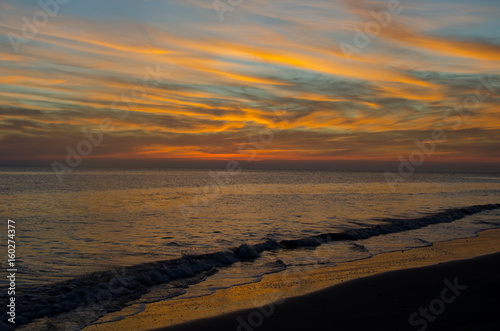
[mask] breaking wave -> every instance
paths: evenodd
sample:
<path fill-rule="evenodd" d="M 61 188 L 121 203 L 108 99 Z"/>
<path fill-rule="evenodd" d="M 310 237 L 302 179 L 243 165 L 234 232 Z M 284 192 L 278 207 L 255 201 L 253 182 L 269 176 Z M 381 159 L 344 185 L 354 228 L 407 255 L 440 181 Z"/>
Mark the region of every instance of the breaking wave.
<path fill-rule="evenodd" d="M 141 264 L 103 272 L 97 272 L 54 284 L 24 288 L 15 298 L 19 305 L 16 325 L 25 324 L 42 317 L 70 313 L 81 318 L 72 319 L 81 326 L 94 321 L 106 312 L 119 310 L 132 301 L 136 300 L 156 286 L 176 281 L 179 288 L 202 281 L 217 272 L 219 268 L 231 265 L 239 261 L 251 261 L 258 258 L 264 251 L 289 250 L 320 245 L 331 241 L 352 241 L 387 234 L 414 230 L 434 224 L 452 222 L 461 218 L 488 210 L 499 209 L 500 203 L 459 208 L 448 209 L 441 212 L 417 218 L 407 219 L 392 219 L 376 220 L 381 224 L 335 233 L 327 233 L 296 239 L 276 241 L 270 240 L 252 245 L 245 244 L 216 253 L 187 255 L 176 259 Z M 0 312 L 6 317 L 5 308 L 1 307 Z M 6 291 L 2 291 L 1 298 L 6 298 Z M 363 246 L 357 244 L 356 249 L 363 250 Z"/>

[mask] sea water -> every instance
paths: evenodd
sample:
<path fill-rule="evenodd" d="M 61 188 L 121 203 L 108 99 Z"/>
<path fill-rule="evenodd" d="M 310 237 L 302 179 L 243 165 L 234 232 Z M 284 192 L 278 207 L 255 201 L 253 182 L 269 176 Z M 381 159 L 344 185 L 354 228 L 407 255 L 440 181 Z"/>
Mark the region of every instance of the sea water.
<path fill-rule="evenodd" d="M 500 175 L 465 173 L 417 173 L 391 188 L 382 172 L 360 172 L 253 170 L 230 173 L 214 169 L 79 169 L 59 179 L 50 168 L 22 167 L 0 167 L 0 212 L 6 224 L 8 218 L 16 222 L 16 279 L 19 305 L 18 322 L 36 328 L 36 321 L 51 316 L 53 325 L 71 318 L 74 328 L 91 323 L 107 311 L 118 310 L 128 305 L 175 298 L 204 295 L 221 288 L 259 280 L 266 273 L 315 268 L 368 257 L 385 252 L 429 245 L 435 242 L 473 236 L 480 230 L 500 227 Z M 7 280 L 2 276 L 0 298 L 6 296 Z M 2 245 L 7 246 L 7 225 L 2 234 Z M 7 259 L 3 258 L 1 267 L 3 274 L 7 268 Z"/>

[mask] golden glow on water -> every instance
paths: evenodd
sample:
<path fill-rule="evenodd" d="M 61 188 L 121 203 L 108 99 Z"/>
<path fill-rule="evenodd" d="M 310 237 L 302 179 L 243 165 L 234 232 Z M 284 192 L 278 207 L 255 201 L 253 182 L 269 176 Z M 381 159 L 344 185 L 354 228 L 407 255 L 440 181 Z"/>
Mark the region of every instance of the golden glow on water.
<path fill-rule="evenodd" d="M 480 233 L 477 238 L 459 239 L 449 242 L 437 243 L 431 247 L 424 247 L 402 252 L 400 251 L 378 255 L 373 258 L 340 264 L 334 267 L 322 268 L 307 271 L 303 270 L 290 273 L 266 275 L 261 282 L 220 290 L 211 295 L 196 298 L 169 300 L 150 304 L 146 306 L 144 310 L 116 322 L 93 325 L 85 328 L 84 331 L 130 330 L 149 329 L 168 326 L 192 320 L 220 315 L 226 313 L 243 309 L 260 307 L 282 298 L 301 295 L 322 289 L 349 280 L 388 271 L 419 267 L 441 263 L 453 260 L 465 259 L 487 254 L 495 253 L 500 250 L 500 230 L 490 230 Z M 98 321 L 102 323 L 118 316 L 126 316 L 135 311 L 130 308 L 123 311 L 109 314 Z"/>
<path fill-rule="evenodd" d="M 4 199 L 3 206 L 26 224 L 23 230 L 25 244 L 20 248 L 34 269 L 47 265 L 59 265 L 65 270 L 57 275 L 65 277 L 95 270 L 105 270 L 111 266 L 133 265 L 141 263 L 175 258 L 187 254 L 220 251 L 246 243 L 253 244 L 268 240 L 297 239 L 323 233 L 338 232 L 347 229 L 376 224 L 378 219 L 419 217 L 424 213 L 434 213 L 445 208 L 498 202 L 488 192 L 500 191 L 500 182 L 496 182 L 495 177 L 455 175 L 417 175 L 414 181 L 397 184 L 395 192 L 391 192 L 381 173 L 249 171 L 236 175 L 225 185 L 226 176 L 217 178 L 215 171 L 191 170 L 170 170 L 162 171 L 82 171 L 70 176 L 61 188 L 51 172 L 13 172 L 2 176 L 14 187 L 27 181 Z M 312 258 L 321 260 L 351 258 L 359 256 L 357 252 L 337 248 L 337 255 L 318 247 L 313 255 L 283 252 L 277 259 L 310 263 Z M 423 245 L 420 241 L 396 236 L 392 240 L 402 246 Z M 382 243 L 374 239 L 365 243 L 374 251 L 383 251 L 388 248 Z M 456 229 L 448 232 L 452 235 L 463 235 Z M 432 241 L 434 237 L 422 232 L 422 236 Z M 272 262 L 273 254 L 261 260 Z M 254 270 L 269 268 L 264 263 Z"/>

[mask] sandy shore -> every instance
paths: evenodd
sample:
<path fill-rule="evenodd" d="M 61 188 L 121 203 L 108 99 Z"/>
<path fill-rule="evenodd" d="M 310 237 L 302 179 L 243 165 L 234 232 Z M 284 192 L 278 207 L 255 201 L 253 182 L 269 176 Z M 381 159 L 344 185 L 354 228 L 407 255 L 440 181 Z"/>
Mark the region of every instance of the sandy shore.
<path fill-rule="evenodd" d="M 312 329 L 321 330 L 400 329 L 417 330 L 427 324 L 428 329 L 454 329 L 487 329 L 488 324 L 500 326 L 500 319 L 493 320 L 487 312 L 498 311 L 500 292 L 500 254 L 474 258 L 482 255 L 500 252 L 500 230 L 488 230 L 480 233 L 477 237 L 438 243 L 432 246 L 377 255 L 371 258 L 306 272 L 267 275 L 261 282 L 221 290 L 211 295 L 198 298 L 172 300 L 148 304 L 144 311 L 114 322 L 89 326 L 83 330 L 140 330 L 158 328 L 209 317 L 214 317 L 168 328 L 172 330 L 294 330 Z M 453 302 L 447 303 L 440 299 L 446 286 L 459 292 L 463 285 L 468 287 Z M 430 316 L 418 311 L 420 307 L 430 309 Z M 445 301 L 451 301 L 451 289 L 443 297 Z M 482 323 L 482 327 L 472 327 L 469 323 Z M 412 318 L 414 326 L 410 325 L 409 318 L 412 313 L 417 313 Z M 479 318 L 471 322 L 473 315 Z"/>
<path fill-rule="evenodd" d="M 500 252 L 470 259 L 448 262 L 432 266 L 388 272 L 350 281 L 316 292 L 261 307 L 232 313 L 217 317 L 200 320 L 158 330 L 173 331 L 202 330 L 207 331 L 231 330 L 259 331 L 293 330 L 441 330 L 500 330 Z"/>

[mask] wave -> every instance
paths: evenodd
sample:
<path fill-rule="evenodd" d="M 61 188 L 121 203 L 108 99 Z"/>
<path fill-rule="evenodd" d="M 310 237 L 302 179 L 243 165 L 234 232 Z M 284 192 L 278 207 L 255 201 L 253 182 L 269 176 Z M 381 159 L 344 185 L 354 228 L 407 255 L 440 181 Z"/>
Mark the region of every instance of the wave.
<path fill-rule="evenodd" d="M 80 325 L 84 325 L 95 320 L 105 313 L 123 308 L 127 303 L 136 300 L 156 286 L 175 281 L 178 287 L 182 287 L 199 282 L 217 272 L 218 268 L 231 265 L 239 261 L 250 261 L 256 259 L 265 251 L 293 249 L 315 246 L 334 241 L 352 241 L 387 234 L 413 230 L 439 223 L 448 223 L 487 210 L 500 209 L 500 203 L 448 209 L 441 212 L 417 218 L 407 219 L 389 219 L 377 220 L 380 224 L 374 226 L 348 230 L 336 233 L 326 233 L 299 239 L 283 240 L 279 241 L 271 240 L 252 245 L 245 244 L 223 251 L 212 253 L 187 255 L 177 259 L 146 263 L 103 272 L 97 272 L 62 282 L 46 285 L 26 288 L 15 299 L 21 305 L 15 322 L 18 326 L 45 316 L 54 316 L 70 312 L 74 315 L 71 320 Z M 1 315 L 6 316 L 4 308 L 0 308 Z M 6 298 L 6 291 L 2 291 L 1 298 Z M 64 329 L 79 329 L 76 325 Z M 363 250 L 364 246 L 358 245 L 356 249 Z"/>
<path fill-rule="evenodd" d="M 487 205 L 476 205 L 468 207 L 448 209 L 438 213 L 418 218 L 408 219 L 382 219 L 377 221 L 385 223 L 374 226 L 350 230 L 339 233 L 327 233 L 296 240 L 284 240 L 279 243 L 286 248 L 295 248 L 303 246 L 316 246 L 326 242 L 346 240 L 359 240 L 381 235 L 419 229 L 433 224 L 444 223 L 449 223 L 462 218 L 466 216 L 475 214 L 487 210 L 500 209 L 500 204 L 489 204 Z"/>

